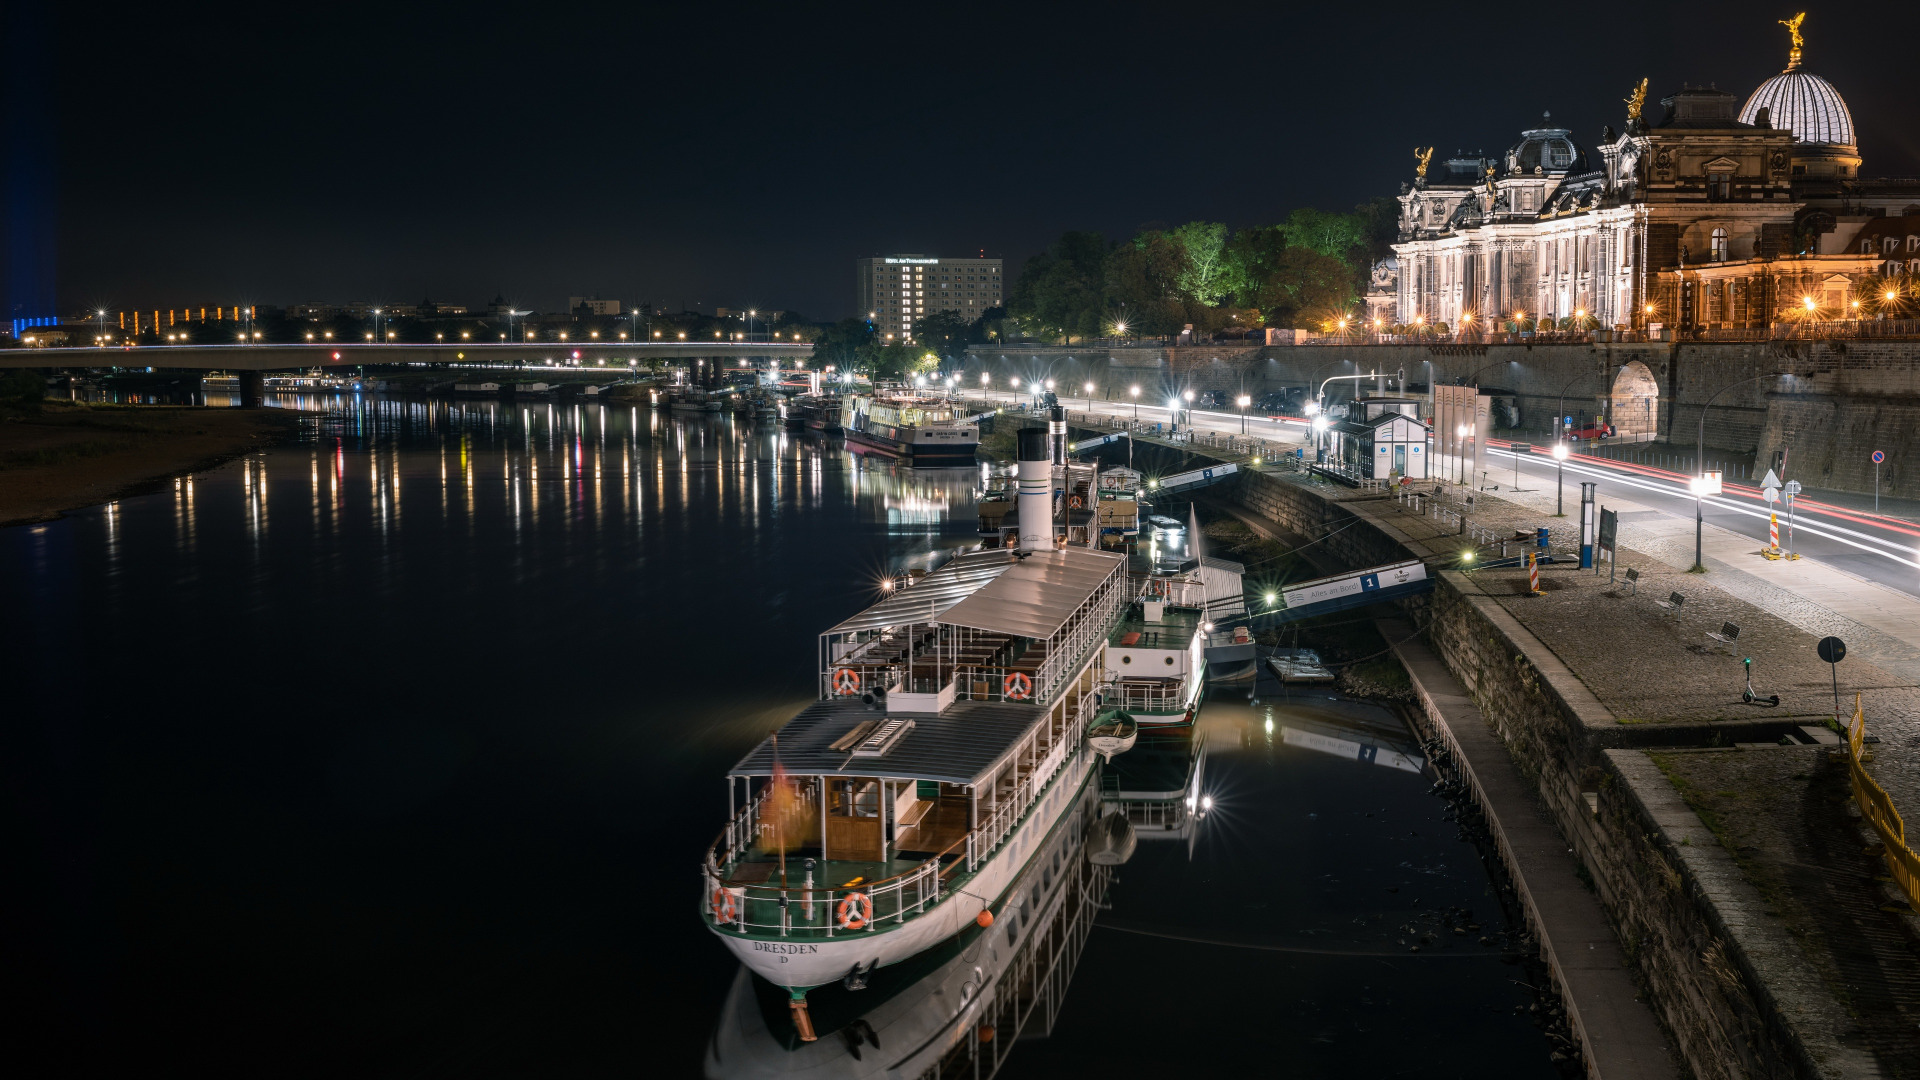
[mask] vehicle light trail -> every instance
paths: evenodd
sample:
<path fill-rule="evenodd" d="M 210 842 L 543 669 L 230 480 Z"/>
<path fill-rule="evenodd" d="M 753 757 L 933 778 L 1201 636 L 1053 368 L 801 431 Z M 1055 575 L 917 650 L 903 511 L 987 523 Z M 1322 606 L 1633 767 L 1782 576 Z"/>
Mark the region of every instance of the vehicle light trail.
<path fill-rule="evenodd" d="M 1795 529 L 1858 549 L 1919 570 L 1920 562 L 1913 548 L 1895 547 L 1887 540 L 1823 521 L 1809 525 L 1810 515 L 1796 504 Z M 1665 486 L 1627 470 L 1592 466 L 1585 461 L 1570 458 L 1566 464 L 1567 471 L 1611 481 L 1621 485 L 1687 501 L 1695 499 L 1689 492 Z M 1708 505 L 1765 521 L 1770 513 L 1723 497 L 1709 497 L 1704 500 Z M 1489 447 L 1490 455 L 1518 456 L 1512 451 Z M 1911 529 L 1895 528 L 1900 532 L 1913 534 Z"/>

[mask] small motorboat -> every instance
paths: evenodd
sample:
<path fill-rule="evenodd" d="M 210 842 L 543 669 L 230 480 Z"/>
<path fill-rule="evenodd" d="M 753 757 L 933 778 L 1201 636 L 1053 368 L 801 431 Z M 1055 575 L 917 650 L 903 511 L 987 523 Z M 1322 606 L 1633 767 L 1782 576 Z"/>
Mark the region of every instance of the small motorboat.
<path fill-rule="evenodd" d="M 1091 749 L 1102 755 L 1103 759 L 1110 762 L 1113 756 L 1132 748 L 1138 736 L 1138 726 L 1131 715 L 1114 710 L 1097 721 L 1088 731 L 1088 742 Z"/>
<path fill-rule="evenodd" d="M 1310 649 L 1282 648 L 1276 650 L 1268 659 L 1269 666 L 1282 681 L 1288 683 L 1327 683 L 1335 680 L 1334 673 L 1326 667 L 1318 653 Z"/>

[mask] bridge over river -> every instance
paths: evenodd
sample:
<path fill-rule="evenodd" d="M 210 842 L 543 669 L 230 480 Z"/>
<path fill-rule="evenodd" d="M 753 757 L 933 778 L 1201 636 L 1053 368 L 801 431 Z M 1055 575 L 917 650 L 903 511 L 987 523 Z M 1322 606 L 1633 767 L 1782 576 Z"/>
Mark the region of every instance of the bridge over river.
<path fill-rule="evenodd" d="M 123 347 L 29 348 L 0 351 L 0 369 L 152 369 L 232 372 L 240 376 L 242 403 L 257 406 L 265 373 L 418 364 L 477 366 L 530 364 L 549 365 L 578 361 L 583 367 L 637 361 L 706 359 L 731 363 L 738 361 L 805 361 L 814 351 L 810 343 L 732 342 L 590 342 L 478 343 L 341 343 L 192 345 Z"/>

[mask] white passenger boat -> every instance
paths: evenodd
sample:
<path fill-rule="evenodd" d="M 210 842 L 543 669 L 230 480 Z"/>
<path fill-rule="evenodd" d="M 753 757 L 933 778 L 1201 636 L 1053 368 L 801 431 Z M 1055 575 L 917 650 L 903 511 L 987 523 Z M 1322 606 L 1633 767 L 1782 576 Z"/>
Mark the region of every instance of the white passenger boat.
<path fill-rule="evenodd" d="M 964 554 L 820 635 L 819 699 L 729 770 L 730 821 L 703 861 L 702 918 L 750 970 L 788 991 L 796 1028 L 808 1033 L 806 991 L 904 961 L 996 917 L 1012 884 L 1096 770 L 1097 759 L 1084 736 L 1098 710 L 1110 628 L 1130 599 L 1124 556 L 1060 544 L 1050 521 L 1046 450 L 1039 432 L 1021 433 L 1023 521 L 1018 547 Z"/>
<path fill-rule="evenodd" d="M 848 440 L 907 460 L 915 467 L 972 467 L 976 463 L 979 434 L 978 425 L 966 419 L 967 415 L 961 404 L 942 395 L 899 388 L 876 388 L 871 394 L 846 394 L 841 400 L 840 424 Z"/>

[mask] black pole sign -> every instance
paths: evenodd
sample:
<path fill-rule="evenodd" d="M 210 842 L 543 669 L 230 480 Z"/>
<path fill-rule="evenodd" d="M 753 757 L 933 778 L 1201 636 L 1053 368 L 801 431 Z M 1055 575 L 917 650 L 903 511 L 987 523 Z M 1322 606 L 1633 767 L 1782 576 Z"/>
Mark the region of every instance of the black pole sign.
<path fill-rule="evenodd" d="M 1840 711 L 1837 684 L 1837 664 L 1846 656 L 1846 647 L 1843 641 L 1837 637 L 1829 636 L 1820 640 L 1817 645 L 1817 653 L 1822 660 L 1829 663 L 1833 679 L 1834 713 L 1837 722 Z"/>

